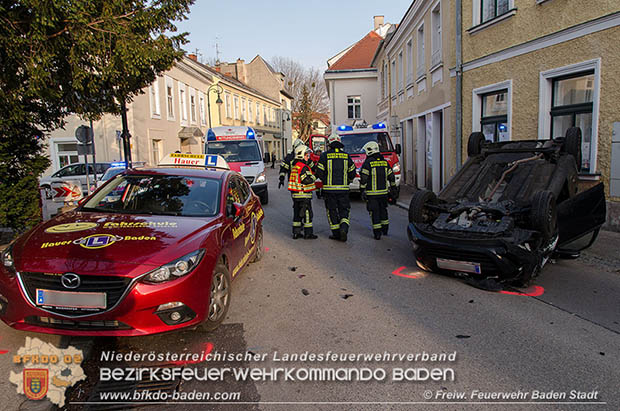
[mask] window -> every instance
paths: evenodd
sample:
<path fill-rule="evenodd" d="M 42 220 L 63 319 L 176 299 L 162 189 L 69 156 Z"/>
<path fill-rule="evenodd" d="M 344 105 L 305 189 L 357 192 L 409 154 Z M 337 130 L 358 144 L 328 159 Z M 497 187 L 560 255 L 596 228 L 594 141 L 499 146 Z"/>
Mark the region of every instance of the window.
<path fill-rule="evenodd" d="M 401 51 L 398 56 L 398 60 L 399 68 L 398 66 L 399 74 L 399 89 L 401 92 L 404 88 L 404 71 L 403 58 L 403 54 Z"/>
<path fill-rule="evenodd" d="M 411 84 L 413 81 L 413 64 L 414 60 L 413 55 L 413 41 L 411 38 L 407 43 L 406 47 L 407 55 L 407 79 L 406 81 L 407 85 Z"/>
<path fill-rule="evenodd" d="M 267 106 L 263 104 L 263 124 L 267 126 L 268 120 Z"/>
<path fill-rule="evenodd" d="M 200 124 L 205 126 L 206 122 L 206 113 L 205 100 L 205 96 L 203 92 L 199 92 L 199 108 Z"/>
<path fill-rule="evenodd" d="M 196 89 L 190 88 L 190 119 L 191 123 L 196 124 L 196 95 L 195 90 Z"/>
<path fill-rule="evenodd" d="M 387 62 L 384 62 L 383 81 L 383 96 L 384 98 L 388 96 L 388 67 Z"/>
<path fill-rule="evenodd" d="M 508 140 L 508 114 L 507 99 L 508 89 L 501 90 L 481 95 L 482 103 L 481 130 L 487 140 L 495 142 Z"/>
<path fill-rule="evenodd" d="M 156 139 L 152 140 L 152 148 L 153 164 L 155 165 L 159 164 L 160 159 L 161 161 L 162 145 L 162 140 L 154 140 Z"/>
<path fill-rule="evenodd" d="M 225 93 L 225 97 L 226 113 L 226 117 L 228 118 L 232 118 L 231 101 L 231 96 L 229 93 Z"/>
<path fill-rule="evenodd" d="M 417 78 L 421 77 L 425 74 L 426 68 L 425 63 L 424 28 L 422 24 L 418 29 L 417 34 Z"/>
<path fill-rule="evenodd" d="M 234 95 L 234 119 L 237 120 L 240 118 L 239 98 L 239 96 L 235 95 Z"/>
<path fill-rule="evenodd" d="M 246 121 L 247 119 L 246 114 L 246 110 L 247 102 L 246 98 L 242 98 L 241 111 L 241 119 L 242 121 Z"/>
<path fill-rule="evenodd" d="M 256 104 L 256 124 L 260 124 L 260 104 L 258 101 Z"/>
<path fill-rule="evenodd" d="M 156 79 L 154 83 L 150 87 L 150 96 L 151 118 L 160 118 L 161 116 L 160 108 L 158 79 Z"/>
<path fill-rule="evenodd" d="M 77 144 L 69 142 L 64 143 L 56 142 L 56 150 L 58 169 L 70 164 L 77 163 L 79 160 L 77 149 Z"/>
<path fill-rule="evenodd" d="M 554 78 L 552 82 L 551 131 L 551 138 L 565 135 L 569 127 L 579 127 L 582 132 L 582 163 L 579 171 L 587 173 L 591 172 L 591 152 L 594 85 L 594 70 L 572 74 L 566 76 Z"/>
<path fill-rule="evenodd" d="M 432 68 L 438 65 L 442 62 L 442 45 L 441 22 L 441 14 L 440 3 L 438 3 L 436 8 L 432 12 L 431 20 L 432 26 L 432 45 L 431 68 Z"/>
<path fill-rule="evenodd" d="M 510 10 L 510 0 L 480 0 L 480 18 L 479 22 L 480 24 L 506 13 Z"/>
<path fill-rule="evenodd" d="M 165 77 L 166 89 L 166 97 L 167 113 L 167 117 L 170 121 L 175 119 L 174 109 L 173 94 L 173 81 L 170 77 Z"/>
<path fill-rule="evenodd" d="M 361 96 L 347 96 L 347 119 L 361 119 Z"/>
<path fill-rule="evenodd" d="M 392 98 L 396 98 L 396 62 L 394 59 L 391 63 L 391 96 Z"/>
<path fill-rule="evenodd" d="M 178 83 L 179 89 L 180 111 L 180 117 L 181 123 L 185 122 L 186 124 L 187 120 L 187 112 L 186 89 L 186 85 L 180 82 Z"/>
<path fill-rule="evenodd" d="M 253 102 L 254 101 L 250 100 L 248 102 L 248 121 L 250 122 L 254 121 L 253 108 Z"/>

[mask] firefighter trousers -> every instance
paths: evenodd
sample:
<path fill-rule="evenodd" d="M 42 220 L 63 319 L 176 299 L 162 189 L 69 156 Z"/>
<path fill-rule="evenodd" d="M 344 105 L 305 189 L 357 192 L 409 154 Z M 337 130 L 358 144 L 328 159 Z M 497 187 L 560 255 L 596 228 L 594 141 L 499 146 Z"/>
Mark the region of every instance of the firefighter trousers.
<path fill-rule="evenodd" d="M 387 195 L 381 195 L 377 196 L 367 195 L 367 209 L 370 215 L 372 223 L 373 233 L 376 235 L 387 234 L 389 226 L 388 211 L 387 209 L 388 205 L 388 199 Z"/>
<path fill-rule="evenodd" d="M 324 190 L 323 192 L 327 214 L 328 222 L 333 235 L 339 237 L 341 232 L 347 234 L 350 224 L 349 220 L 350 204 L 349 192 L 339 193 L 330 193 Z"/>
<path fill-rule="evenodd" d="M 293 234 L 302 234 L 302 227 L 305 235 L 313 234 L 313 229 L 312 220 L 313 216 L 312 207 L 312 198 L 293 198 L 293 228 L 292 230 Z"/>

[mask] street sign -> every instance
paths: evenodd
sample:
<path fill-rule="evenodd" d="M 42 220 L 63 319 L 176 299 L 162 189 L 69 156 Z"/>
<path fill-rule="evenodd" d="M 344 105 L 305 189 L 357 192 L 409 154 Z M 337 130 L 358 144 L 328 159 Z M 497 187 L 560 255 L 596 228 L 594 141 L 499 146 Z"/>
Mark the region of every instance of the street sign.
<path fill-rule="evenodd" d="M 75 136 L 78 141 L 83 144 L 88 144 L 92 142 L 93 138 L 93 133 L 91 128 L 87 126 L 83 125 L 77 128 L 75 132 Z"/>
<path fill-rule="evenodd" d="M 81 183 L 78 181 L 63 181 L 61 182 L 55 182 L 51 183 L 51 193 L 53 202 L 61 202 L 76 201 L 82 198 L 82 194 Z"/>
<path fill-rule="evenodd" d="M 78 143 L 77 148 L 78 155 L 94 155 L 95 153 L 93 144 L 79 144 Z"/>

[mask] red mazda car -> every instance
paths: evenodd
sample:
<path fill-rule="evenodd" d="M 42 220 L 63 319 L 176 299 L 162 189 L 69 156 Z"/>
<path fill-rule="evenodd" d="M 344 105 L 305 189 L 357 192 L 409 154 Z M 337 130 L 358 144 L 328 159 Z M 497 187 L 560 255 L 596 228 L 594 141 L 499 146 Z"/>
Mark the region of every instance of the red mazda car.
<path fill-rule="evenodd" d="M 230 304 L 232 281 L 248 262 L 258 261 L 263 256 L 262 210 L 259 199 L 239 173 L 223 168 L 215 168 L 224 160 L 217 156 L 180 154 L 170 154 L 167 167 L 130 170 L 112 179 L 89 197 L 74 211 L 60 215 L 31 229 L 13 242 L 2 254 L 0 269 L 0 318 L 11 327 L 22 330 L 67 335 L 129 336 L 152 334 L 201 325 L 207 330 L 214 330 L 224 319 Z"/>

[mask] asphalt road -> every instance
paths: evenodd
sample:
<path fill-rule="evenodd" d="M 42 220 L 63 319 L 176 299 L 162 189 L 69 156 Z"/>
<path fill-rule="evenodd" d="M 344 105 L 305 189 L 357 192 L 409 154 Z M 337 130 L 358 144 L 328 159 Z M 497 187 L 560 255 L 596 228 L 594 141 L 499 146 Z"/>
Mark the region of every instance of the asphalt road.
<path fill-rule="evenodd" d="M 276 173 L 269 169 L 270 203 L 265 208 L 264 240 L 267 251 L 262 261 L 248 266 L 233 282 L 232 304 L 224 325 L 211 335 L 197 330 L 149 337 L 92 340 L 85 366 L 90 383 L 70 390 L 71 401 L 97 401 L 96 393 L 110 388 L 96 381 L 101 350 L 149 352 L 188 351 L 198 352 L 209 342 L 213 352 L 266 354 L 265 361 L 223 361 L 207 365 L 212 368 L 364 368 L 387 371 L 382 381 L 283 381 L 237 381 L 231 378 L 219 383 L 180 380 L 164 389 L 181 391 L 240 392 L 240 399 L 227 405 L 202 404 L 196 407 L 212 409 L 259 409 L 266 410 L 313 409 L 620 409 L 620 273 L 591 261 L 559 261 L 547 266 L 529 291 L 536 297 L 481 291 L 450 277 L 417 271 L 405 232 L 407 212 L 390 206 L 390 235 L 377 241 L 372 238 L 369 217 L 362 202 L 353 196 L 349 242 L 343 243 L 330 240 L 323 201 L 313 200 L 316 240 L 291 239 L 292 202 L 286 189 L 277 189 Z M 307 352 L 316 353 L 377 354 L 456 353 L 456 360 L 440 362 L 412 361 L 277 362 L 273 356 Z M 397 369 L 429 368 L 452 369 L 455 378 L 444 381 L 394 381 L 393 372 Z M 0 348 L 17 350 L 26 334 L 1 326 Z M 472 391 L 520 393 L 520 398 L 492 404 L 482 396 L 471 398 Z M 2 400 L 11 405 L 24 399 L 6 391 L 15 387 L 2 380 Z M 8 374 L 8 356 L 0 356 L 1 372 Z M 171 404 L 145 407 L 156 409 L 189 408 Z M 590 398 L 571 398 L 571 391 L 587 393 Z M 534 391 L 556 398 L 535 399 Z M 54 336 L 38 336 L 47 341 L 58 341 Z M 450 397 L 464 392 L 464 398 Z"/>

